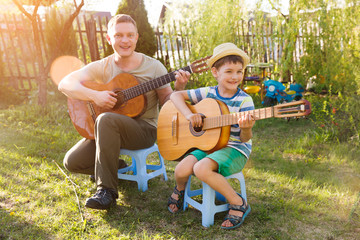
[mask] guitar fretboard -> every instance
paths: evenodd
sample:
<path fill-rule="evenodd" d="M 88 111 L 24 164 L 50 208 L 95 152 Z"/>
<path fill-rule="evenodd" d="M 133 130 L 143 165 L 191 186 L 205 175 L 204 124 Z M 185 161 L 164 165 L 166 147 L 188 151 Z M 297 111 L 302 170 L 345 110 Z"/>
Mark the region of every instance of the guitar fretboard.
<path fill-rule="evenodd" d="M 272 107 L 266 107 L 268 108 L 255 109 L 255 110 L 240 112 L 239 113 L 227 114 L 214 117 L 205 118 L 204 121 L 203 130 L 215 128 L 222 127 L 230 125 L 237 124 L 240 117 L 245 115 L 247 113 L 251 113 L 255 118 L 255 120 L 270 118 L 274 117 L 274 108 Z"/>
<path fill-rule="evenodd" d="M 152 90 L 160 87 L 171 82 L 176 80 L 175 77 L 175 71 L 174 71 L 165 75 L 151 80 L 137 85 L 122 91 L 122 93 L 124 96 L 124 100 L 126 101 L 141 95 Z M 180 69 L 192 73 L 192 70 L 190 66 L 186 66 L 186 67 Z"/>

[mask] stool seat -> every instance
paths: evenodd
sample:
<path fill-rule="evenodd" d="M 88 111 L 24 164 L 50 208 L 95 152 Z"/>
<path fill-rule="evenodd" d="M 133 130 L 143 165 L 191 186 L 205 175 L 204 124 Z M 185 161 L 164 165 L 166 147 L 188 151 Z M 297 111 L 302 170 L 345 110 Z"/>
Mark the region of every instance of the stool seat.
<path fill-rule="evenodd" d="M 208 227 L 214 224 L 214 218 L 215 214 L 219 212 L 223 212 L 228 210 L 228 203 L 217 205 L 215 203 L 215 198 L 221 201 L 226 202 L 226 200 L 224 196 L 212 189 L 209 185 L 202 181 L 202 189 L 191 190 L 191 181 L 192 175 L 190 175 L 185 189 L 183 210 L 185 211 L 189 204 L 198 210 L 202 212 L 202 224 L 204 227 Z M 233 178 L 238 180 L 240 184 L 241 196 L 247 201 L 246 189 L 244 176 L 242 172 L 240 172 L 229 176 L 225 179 L 229 179 Z M 191 197 L 202 195 L 202 204 Z"/>
<path fill-rule="evenodd" d="M 144 191 L 148 190 L 148 180 L 160 175 L 163 174 L 165 181 L 168 179 L 167 177 L 165 165 L 164 160 L 159 151 L 157 144 L 155 144 L 149 148 L 136 150 L 120 149 L 120 155 L 126 155 L 130 156 L 132 160 L 132 164 L 129 166 L 118 170 L 118 179 L 122 179 L 126 180 L 135 181 L 138 183 L 138 189 L 144 192 Z M 149 154 L 150 154 L 155 152 L 157 153 L 160 161 L 160 165 L 149 164 L 145 163 Z M 147 170 L 153 170 L 148 173 Z M 129 174 L 130 171 L 132 171 L 132 174 Z"/>

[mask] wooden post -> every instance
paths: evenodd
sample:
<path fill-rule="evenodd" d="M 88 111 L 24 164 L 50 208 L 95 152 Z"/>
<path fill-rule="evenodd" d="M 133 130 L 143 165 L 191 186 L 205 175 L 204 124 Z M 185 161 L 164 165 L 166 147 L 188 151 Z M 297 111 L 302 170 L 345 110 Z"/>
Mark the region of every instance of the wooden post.
<path fill-rule="evenodd" d="M 30 55 L 35 56 L 36 53 L 35 53 L 34 49 L 33 44 L 30 43 L 30 39 L 29 37 L 25 37 L 28 51 L 30 51 Z M 33 71 L 33 76 L 30 78 L 35 79 L 38 74 L 38 69 L 36 67 L 35 61 L 31 61 L 31 63 Z M 27 26 L 26 20 L 22 14 L 21 16 L 22 24 L 23 26 Z M 30 34 L 31 36 L 31 31 Z"/>
<path fill-rule="evenodd" d="M 102 44 L 103 50 L 103 55 L 105 55 L 106 46 L 104 40 L 104 32 L 106 35 L 106 31 L 103 32 L 101 19 L 99 15 L 98 17 L 98 22 L 100 30 L 100 36 Z M 100 57 L 100 54 L 99 55 Z"/>
<path fill-rule="evenodd" d="M 99 60 L 100 58 L 98 48 L 96 33 L 96 24 L 92 16 L 90 19 L 85 22 L 86 27 L 86 31 L 90 53 L 91 59 L 93 61 Z"/>
<path fill-rule="evenodd" d="M 83 61 L 86 65 L 87 64 L 87 60 L 86 56 L 84 43 L 83 40 L 81 27 L 80 22 L 78 17 L 76 17 L 76 20 L 78 28 L 79 39 L 81 44 L 82 49 Z"/>
<path fill-rule="evenodd" d="M 10 44 L 12 51 L 12 55 L 14 59 L 14 62 L 13 62 L 16 66 L 17 71 L 18 75 L 16 76 L 21 77 L 21 73 L 20 68 L 18 62 L 16 51 L 14 44 L 12 33 L 12 31 L 10 31 L 11 27 L 8 21 L 7 16 L 8 15 L 4 15 L 5 24 L 6 24 L 8 31 L 8 33 Z M 14 76 L 12 84 L 15 89 L 18 89 L 19 85 L 18 80 L 19 79 Z M 9 63 L 9 68 L 11 68 L 11 58 L 9 57 L 10 62 Z"/>
<path fill-rule="evenodd" d="M 10 79 L 14 79 L 14 74 L 11 67 L 10 53 L 8 51 L 7 45 L 5 41 L 5 32 L 8 32 L 9 35 L 9 29 L 4 29 L 0 28 L 0 32 L 1 32 L 0 36 L 2 43 L 4 51 L 5 58 L 7 63 L 7 68 L 9 72 L 10 76 Z M 2 16 L 5 18 L 5 15 Z M 10 40 L 10 37 L 9 38 Z M 10 82 L 9 83 L 10 85 Z"/>
<path fill-rule="evenodd" d="M 180 53 L 180 48 L 178 38 L 178 32 L 176 28 L 176 24 L 174 20 L 173 22 L 174 26 L 174 32 L 176 44 L 177 52 L 178 53 L 179 65 L 175 68 L 181 68 L 182 66 L 182 61 Z M 175 65 L 176 67 L 176 63 L 175 61 Z"/>
<path fill-rule="evenodd" d="M 19 35 L 20 28 L 19 28 L 15 14 L 13 14 L 13 20 L 15 27 L 15 32 L 18 41 L 17 46 L 19 46 L 21 53 L 22 60 L 24 67 L 26 76 L 25 77 L 29 84 L 29 89 L 31 89 L 31 83 L 26 59 L 25 55 L 25 51 L 23 45 L 26 42 L 20 41 L 18 40 L 20 39 L 24 39 L 23 36 L 22 37 L 20 33 Z M 20 77 L 20 82 L 21 88 L 24 88 L 23 78 L 22 80 Z M 16 63 L 19 64 L 19 63 L 20 62 Z M 23 24 L 22 26 L 24 26 Z"/>
<path fill-rule="evenodd" d="M 164 62 L 165 60 L 162 47 L 161 37 L 162 35 L 164 39 L 164 35 L 159 31 L 159 27 L 157 27 L 158 37 L 159 44 L 160 50 L 160 55 L 162 60 L 163 58 Z"/>

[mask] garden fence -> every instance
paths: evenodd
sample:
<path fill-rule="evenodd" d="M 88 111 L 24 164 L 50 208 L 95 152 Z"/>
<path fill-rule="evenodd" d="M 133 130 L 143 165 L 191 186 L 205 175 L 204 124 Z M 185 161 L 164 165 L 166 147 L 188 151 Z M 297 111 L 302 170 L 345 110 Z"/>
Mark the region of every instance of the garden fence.
<path fill-rule="evenodd" d="M 38 75 L 39 69 L 38 63 L 34 61 L 35 51 L 30 20 L 22 15 L 10 15 L 4 14 L 0 16 L 0 56 L 1 60 L 0 71 L 1 80 L 18 90 L 31 90 L 36 88 L 36 80 Z M 75 30 L 78 43 L 77 57 L 86 64 L 90 62 L 104 57 L 109 46 L 106 40 L 106 28 L 109 17 L 79 15 L 73 23 L 73 29 Z M 155 32 L 157 44 L 157 50 L 154 57 L 162 60 L 168 69 L 177 69 L 185 66 L 190 62 L 191 44 L 187 36 L 186 29 L 180 28 L 174 22 L 173 26 L 169 26 L 165 28 L 156 27 Z M 266 26 L 263 26 L 264 31 L 260 37 L 250 31 L 255 28 L 255 21 L 246 22 L 242 21 L 240 26 L 237 26 L 238 30 L 237 37 L 240 43 L 240 47 L 247 51 L 251 58 L 255 59 L 259 62 L 269 62 L 278 63 L 282 52 L 283 41 L 272 37 L 273 26 L 270 21 Z M 41 45 L 44 51 L 43 59 L 46 64 L 49 54 L 44 35 L 44 20 L 38 21 L 40 27 Z M 300 54 L 302 52 L 300 39 L 298 38 L 296 54 Z M 200 58 L 206 56 L 197 56 Z"/>

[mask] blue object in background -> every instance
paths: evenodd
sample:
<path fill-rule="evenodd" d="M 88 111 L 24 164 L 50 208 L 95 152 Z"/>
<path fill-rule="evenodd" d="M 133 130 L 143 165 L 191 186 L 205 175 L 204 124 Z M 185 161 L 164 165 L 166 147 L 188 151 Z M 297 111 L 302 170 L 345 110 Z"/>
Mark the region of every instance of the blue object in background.
<path fill-rule="evenodd" d="M 302 96 L 302 92 L 306 91 L 305 90 L 303 86 L 301 84 L 295 83 L 296 84 L 291 84 L 289 89 L 296 92 L 295 95 L 294 99 L 297 100 L 298 100 L 302 99 L 303 95 Z"/>
<path fill-rule="evenodd" d="M 289 91 L 285 91 L 286 87 L 280 82 L 270 79 L 265 81 L 264 80 L 264 85 L 266 93 L 265 96 L 264 101 L 261 103 L 266 106 L 272 106 L 278 103 L 284 102 L 290 102 L 294 100 L 300 100 L 302 97 L 302 92 L 304 92 L 304 88 L 299 84 L 291 84 L 290 87 Z"/>

